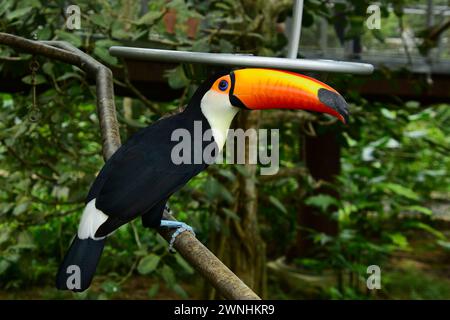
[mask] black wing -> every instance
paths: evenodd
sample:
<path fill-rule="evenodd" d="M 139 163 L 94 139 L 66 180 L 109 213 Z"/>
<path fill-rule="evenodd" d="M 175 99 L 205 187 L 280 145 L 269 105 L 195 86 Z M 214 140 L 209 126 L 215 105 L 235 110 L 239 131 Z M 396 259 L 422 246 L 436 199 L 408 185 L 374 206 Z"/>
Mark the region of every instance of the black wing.
<path fill-rule="evenodd" d="M 174 129 L 185 127 L 188 121 L 181 114 L 161 120 L 139 132 L 126 142 L 108 161 L 98 176 L 90 191 L 87 202 L 96 197 L 96 207 L 114 220 L 117 227 L 149 211 L 152 207 L 168 198 L 172 194 L 186 184 L 189 180 L 207 167 L 206 163 L 196 164 L 184 164 L 178 165 L 174 164 L 171 158 L 172 149 L 179 141 L 171 141 L 171 135 Z M 111 232 L 114 230 L 106 230 Z"/>

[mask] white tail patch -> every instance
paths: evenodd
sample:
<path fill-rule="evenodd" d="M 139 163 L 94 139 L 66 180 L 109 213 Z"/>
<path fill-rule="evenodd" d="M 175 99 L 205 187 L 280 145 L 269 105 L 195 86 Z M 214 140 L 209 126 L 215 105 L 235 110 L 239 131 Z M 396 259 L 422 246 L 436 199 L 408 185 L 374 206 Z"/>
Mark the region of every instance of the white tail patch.
<path fill-rule="evenodd" d="M 95 234 L 98 229 L 109 217 L 101 211 L 96 208 L 95 203 L 95 198 L 89 202 L 84 209 L 78 229 L 78 238 L 83 239 L 92 238 L 90 239 L 99 240 L 105 237 L 95 237 Z"/>

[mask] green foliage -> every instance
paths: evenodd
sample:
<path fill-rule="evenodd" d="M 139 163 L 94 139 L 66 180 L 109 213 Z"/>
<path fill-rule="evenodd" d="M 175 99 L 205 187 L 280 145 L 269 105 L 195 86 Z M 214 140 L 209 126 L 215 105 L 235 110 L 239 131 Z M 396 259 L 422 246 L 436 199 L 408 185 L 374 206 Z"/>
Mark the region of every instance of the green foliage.
<path fill-rule="evenodd" d="M 395 250 L 411 250 L 408 239 L 415 234 L 413 230 L 423 230 L 436 239 L 436 244 L 442 243 L 445 236 L 430 225 L 433 213 L 428 204 L 448 194 L 450 183 L 449 175 L 450 161 L 446 156 L 450 142 L 448 138 L 450 128 L 445 123 L 449 116 L 448 106 L 442 105 L 425 108 L 415 103 L 408 103 L 406 108 L 383 104 L 383 108 L 373 111 L 373 104 L 364 101 L 357 116 L 352 119 L 351 130 L 346 137 L 348 145 L 343 154 L 343 171 L 339 178 L 340 199 L 334 199 L 340 209 L 336 212 L 341 228 L 338 236 L 334 238 L 315 236 L 315 241 L 327 249 L 323 257 L 335 268 L 353 273 L 364 280 L 365 266 L 375 263 L 380 266 Z M 349 280 L 330 293 L 331 297 L 338 298 L 346 297 L 351 298 L 359 292 L 358 285 Z M 307 203 L 321 206 L 329 203 L 316 196 L 313 200 L 307 199 Z M 439 181 L 435 180 L 437 174 Z"/>
<path fill-rule="evenodd" d="M 338 201 L 333 197 L 328 195 L 320 194 L 318 195 L 309 197 L 305 200 L 305 204 L 307 205 L 319 207 L 321 211 L 326 212 L 329 206 L 338 204 Z"/>
<path fill-rule="evenodd" d="M 388 294 L 387 298 L 392 299 L 407 299 L 430 300 L 435 300 L 450 299 L 450 283 L 447 277 L 431 276 L 422 271 L 418 271 L 413 268 L 407 268 L 406 270 L 396 271 L 387 273 L 387 279 L 385 280 L 386 286 L 386 290 Z M 404 294 L 408 292 L 408 296 Z"/>
<path fill-rule="evenodd" d="M 38 57 L 41 68 L 37 71 L 36 80 L 38 87 L 38 104 L 42 117 L 38 123 L 33 123 L 28 120 L 32 94 L 0 94 L 0 182 L 3 186 L 0 193 L 0 287 L 9 288 L 52 283 L 57 266 L 76 229 L 86 193 L 102 164 L 98 119 L 96 115 L 94 89 L 82 72 L 68 65 Z M 107 53 L 110 46 L 145 38 L 155 34 L 163 35 L 154 42 L 162 44 L 172 38 L 164 32 L 162 4 L 166 1 L 152 1 L 153 10 L 140 17 L 136 6 L 131 7 L 128 15 L 121 9 L 128 4 L 117 1 L 111 3 L 86 1 L 77 2 L 83 14 L 81 30 L 67 30 L 61 17 L 62 1 L 47 2 L 31 1 L 2 1 L 0 8 L 0 24 L 2 32 L 7 32 L 29 38 L 35 33 L 38 40 L 65 40 L 106 64 L 121 68 L 119 61 Z M 170 286 L 181 295 L 186 296 L 185 292 L 174 284 L 175 274 L 169 265 L 179 268 L 179 275 L 192 274 L 192 270 L 181 257 L 171 258 L 165 255 L 166 245 L 157 240 L 155 235 L 138 226 L 136 230 L 125 227 L 118 232 L 105 251 L 98 274 L 109 274 L 110 279 L 99 286 L 105 297 L 109 297 L 120 291 L 122 280 L 127 278 L 130 266 L 145 274 L 156 272 L 157 276 L 171 282 Z M 27 86 L 31 83 L 28 68 L 30 55 L 21 54 L 17 64 L 11 65 L 1 60 L 0 69 L 3 73 L 19 76 Z M 141 104 L 134 107 L 134 116 L 144 125 L 154 115 Z M 13 50 L 7 47 L 0 52 L 3 57 L 18 56 Z M 122 126 L 122 135 L 126 136 L 134 132 L 136 128 Z M 181 29 L 180 41 L 190 43 Z M 121 106 L 121 98 L 116 98 L 116 105 Z M 119 108 L 119 118 L 123 118 L 123 110 Z M 145 239 L 145 245 L 140 245 L 139 238 Z M 133 245 L 140 248 L 133 253 Z"/>
<path fill-rule="evenodd" d="M 417 231 L 427 233 L 443 251 L 449 249 L 449 239 L 433 223 L 434 213 L 430 203 L 447 199 L 450 193 L 449 122 L 450 114 L 448 105 L 421 106 L 418 102 L 388 103 L 368 101 L 349 88 L 346 97 L 351 103 L 351 123 L 341 131 L 342 171 L 332 188 L 339 191 L 339 198 L 317 192 L 321 184 L 304 172 L 298 176 L 284 176 L 267 182 L 259 181 L 259 227 L 268 246 L 268 260 L 285 254 L 294 242 L 299 229 L 298 208 L 301 203 L 317 208 L 319 212 L 339 222 L 339 233 L 335 236 L 302 229 L 315 242 L 316 257 L 293 259 L 304 269 L 316 273 L 331 269 L 335 271 L 339 283 L 324 292 L 327 298 L 367 298 L 359 286 L 364 279 L 367 265 L 385 263 L 395 251 L 412 251 L 411 241 Z M 42 116 L 38 123 L 29 121 L 31 94 L 28 90 L 31 80 L 28 65 L 32 57 L 2 46 L 0 54 L 0 69 L 3 74 L 22 80 L 27 91 L 10 94 L 0 93 L 0 259 L 0 287 L 7 290 L 52 284 L 57 266 L 76 229 L 86 193 L 103 162 L 95 105 L 94 87 L 77 68 L 39 57 L 40 68 L 37 73 L 38 103 Z M 141 1 L 77 1 L 83 14 L 81 30 L 68 30 L 60 13 L 65 1 L 2 0 L 0 6 L 0 30 L 28 38 L 35 34 L 39 40 L 65 40 L 118 71 L 126 71 L 121 61 L 107 53 L 111 45 L 142 46 L 208 52 L 231 52 L 276 56 L 285 55 L 286 36 L 275 31 L 291 11 L 291 2 L 273 1 L 274 9 L 258 9 L 256 1 L 169 1 L 161 0 L 149 1 L 145 11 L 139 6 Z M 153 298 L 167 288 L 183 298 L 191 297 L 179 282 L 196 283 L 193 268 L 178 254 L 168 255 L 166 242 L 138 224 L 124 226 L 111 237 L 99 266 L 96 290 L 73 297 L 107 299 L 119 295 L 130 277 L 139 273 L 156 280 L 146 290 L 146 296 Z M 171 205 L 180 219 L 194 226 L 198 237 L 206 243 L 214 232 L 228 232 L 223 221 L 242 222 L 233 206 L 236 196 L 230 187 L 249 175 L 245 167 L 220 165 L 202 173 L 172 199 Z M 133 100 L 132 119 L 127 118 L 122 97 L 116 97 L 122 140 L 168 111 L 182 105 L 193 91 L 193 84 L 206 75 L 206 66 L 179 66 L 166 75 L 171 88 L 186 89 L 186 97 L 166 103 L 154 103 L 157 113 L 137 98 Z M 347 39 L 360 35 L 376 47 L 399 28 L 397 18 L 403 16 L 404 1 L 382 1 L 383 30 L 369 32 L 364 26 L 365 10 L 371 1 L 352 1 L 353 7 L 339 4 L 346 18 L 341 21 L 348 26 Z M 306 123 L 280 120 L 266 125 L 282 132 L 280 154 L 282 168 L 305 168 L 299 155 L 303 147 L 299 137 Z M 332 23 L 337 19 L 324 1 L 306 1 L 305 6 L 303 39 L 308 39 L 308 33 L 317 38 L 314 26 L 320 16 Z M 394 291 L 397 285 L 414 292 L 414 297 L 427 298 L 448 294 L 448 287 L 435 285 L 433 279 L 426 282 L 436 290 L 425 288 L 417 280 L 414 289 L 404 283 L 395 282 L 399 279 L 394 272 L 386 284 Z M 168 8 L 178 11 L 174 33 L 168 33 L 163 16 Z M 197 18 L 202 20 L 195 38 L 187 37 L 188 18 Z M 343 87 L 352 88 L 355 84 L 348 76 L 332 78 Z M 394 15 L 386 10 L 388 2 L 394 4 Z M 56 293 L 49 293 L 51 298 L 61 298 Z M 391 74 L 382 74 L 388 82 Z M 392 297 L 403 297 L 396 291 Z"/>
<path fill-rule="evenodd" d="M 139 263 L 137 268 L 138 272 L 144 275 L 148 274 L 154 271 L 157 267 L 160 260 L 160 256 L 151 253 L 143 258 Z"/>

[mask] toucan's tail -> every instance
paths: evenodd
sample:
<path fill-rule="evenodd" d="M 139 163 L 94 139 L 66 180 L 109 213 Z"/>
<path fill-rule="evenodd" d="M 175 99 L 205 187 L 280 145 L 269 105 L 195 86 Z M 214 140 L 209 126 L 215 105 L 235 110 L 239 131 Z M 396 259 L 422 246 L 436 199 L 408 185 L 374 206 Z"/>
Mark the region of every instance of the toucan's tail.
<path fill-rule="evenodd" d="M 90 285 L 94 275 L 105 244 L 105 239 L 95 240 L 90 238 L 82 239 L 76 236 L 71 245 L 64 259 L 59 268 L 56 280 L 56 288 L 62 290 L 71 290 L 75 292 L 81 292 L 87 289 Z"/>

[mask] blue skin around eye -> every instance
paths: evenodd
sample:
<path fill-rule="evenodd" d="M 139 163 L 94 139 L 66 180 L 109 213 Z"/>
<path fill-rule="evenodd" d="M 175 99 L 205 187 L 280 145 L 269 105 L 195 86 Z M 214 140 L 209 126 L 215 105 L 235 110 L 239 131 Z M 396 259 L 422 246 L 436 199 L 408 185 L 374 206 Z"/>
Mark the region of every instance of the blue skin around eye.
<path fill-rule="evenodd" d="M 220 81 L 219 85 L 219 89 L 223 91 L 225 91 L 228 87 L 228 82 L 224 80 L 223 80 L 221 81 Z"/>

